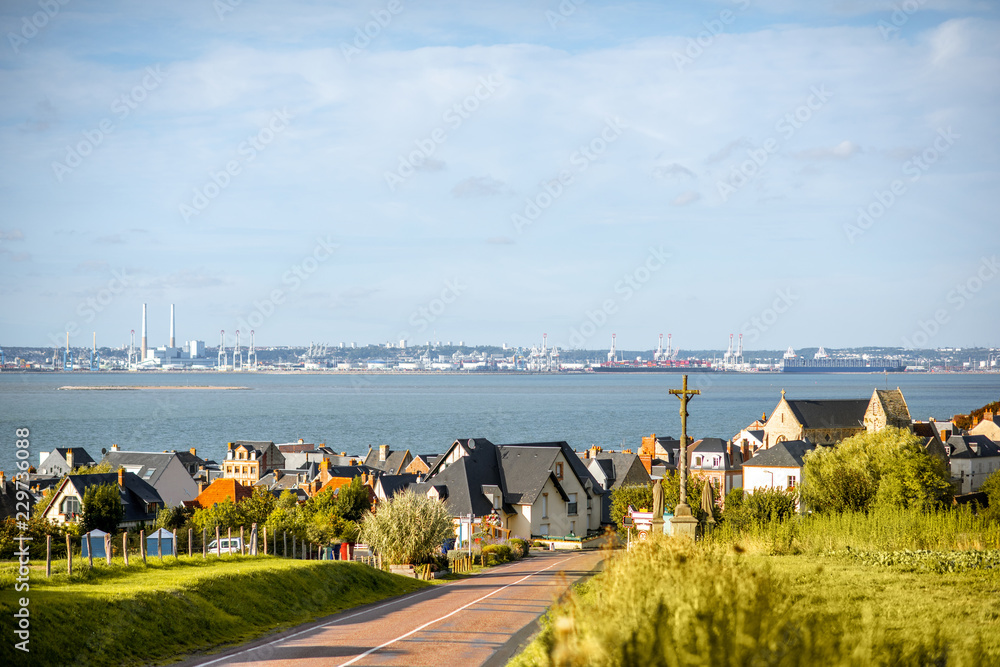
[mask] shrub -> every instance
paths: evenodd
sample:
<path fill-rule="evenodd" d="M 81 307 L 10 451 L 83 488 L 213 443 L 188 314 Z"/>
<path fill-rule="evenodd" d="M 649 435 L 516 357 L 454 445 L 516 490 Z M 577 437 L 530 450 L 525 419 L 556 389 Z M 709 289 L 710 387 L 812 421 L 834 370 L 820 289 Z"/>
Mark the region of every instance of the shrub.
<path fill-rule="evenodd" d="M 516 550 L 519 554 L 518 558 L 523 558 L 528 555 L 530 546 L 528 541 L 520 538 L 514 538 L 509 541 L 512 550 Z"/>
<path fill-rule="evenodd" d="M 512 561 L 512 551 L 510 546 L 506 544 L 493 544 L 484 546 L 481 552 L 487 565 L 497 565 Z"/>
<path fill-rule="evenodd" d="M 745 519 L 749 525 L 762 526 L 774 521 L 783 521 L 793 516 L 796 509 L 797 493 L 793 490 L 771 489 L 760 489 L 742 497 L 742 509 Z"/>
<path fill-rule="evenodd" d="M 447 537 L 454 535 L 454 526 L 451 518 L 443 503 L 425 496 L 419 496 L 407 490 L 380 504 L 375 513 L 367 512 L 361 524 L 359 540 L 367 544 L 389 564 L 416 564 L 429 560 Z"/>

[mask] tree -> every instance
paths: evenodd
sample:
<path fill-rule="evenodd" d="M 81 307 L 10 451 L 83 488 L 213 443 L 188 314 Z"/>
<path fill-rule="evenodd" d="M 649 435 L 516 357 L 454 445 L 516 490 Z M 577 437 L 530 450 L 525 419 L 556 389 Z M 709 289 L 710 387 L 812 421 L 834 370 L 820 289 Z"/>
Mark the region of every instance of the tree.
<path fill-rule="evenodd" d="M 337 493 L 335 510 L 344 519 L 355 522 L 360 521 L 365 514 L 371 510 L 371 503 L 368 488 L 362 481 L 360 477 L 355 477 L 350 484 L 341 486 Z"/>
<path fill-rule="evenodd" d="M 985 515 L 995 520 L 1000 520 L 1000 469 L 989 475 L 980 488 L 979 491 L 986 494 L 988 506 Z"/>
<path fill-rule="evenodd" d="M 168 507 L 161 509 L 158 513 L 154 528 L 163 528 L 169 530 L 174 530 L 181 529 L 188 521 L 193 513 L 182 506 Z"/>
<path fill-rule="evenodd" d="M 103 474 L 116 472 L 116 470 L 112 469 L 111 463 L 107 461 L 102 461 L 102 462 L 90 465 L 80 465 L 73 469 L 69 474 L 72 475 L 80 475 Z"/>
<path fill-rule="evenodd" d="M 238 528 L 245 523 L 243 515 L 238 506 L 228 496 L 223 502 L 215 504 L 211 507 L 198 509 L 194 512 L 191 521 L 198 530 L 204 530 L 213 535 L 217 525 L 222 533 L 229 528 Z"/>
<path fill-rule="evenodd" d="M 119 487 L 115 484 L 90 485 L 84 492 L 82 507 L 82 527 L 84 532 L 99 529 L 108 533 L 115 533 L 119 524 L 124 518 L 125 510 L 121 501 Z"/>
<path fill-rule="evenodd" d="M 919 438 L 906 429 L 890 427 L 875 433 L 862 433 L 844 440 L 834 447 L 819 447 L 806 455 L 803 471 L 802 498 L 810 509 L 823 512 L 867 511 L 876 505 L 892 507 L 934 507 L 950 500 L 952 492 L 949 474 L 942 462 L 925 451 Z"/>
<path fill-rule="evenodd" d="M 239 503 L 238 506 L 243 518 L 243 524 L 247 526 L 252 526 L 255 522 L 259 526 L 263 526 L 274 509 L 277 504 L 277 500 L 273 494 L 265 488 L 261 487 L 257 487 L 253 491 L 252 495 Z"/>
<path fill-rule="evenodd" d="M 611 491 L 611 500 L 610 517 L 620 531 L 624 529 L 622 522 L 623 517 L 627 514 L 629 505 L 637 511 L 649 511 L 652 507 L 652 487 L 651 483 L 640 484 L 623 485 Z"/>
<path fill-rule="evenodd" d="M 389 564 L 418 564 L 429 560 L 445 539 L 454 535 L 454 524 L 444 504 L 436 500 L 406 490 L 379 505 L 375 513 L 368 512 L 361 523 L 360 540 L 368 545 Z"/>
<path fill-rule="evenodd" d="M 300 538 L 306 537 L 306 526 L 307 522 L 302 507 L 298 505 L 296 495 L 289 490 L 285 490 L 278 498 L 273 509 L 267 519 L 266 524 L 270 533 L 276 535 L 287 532 Z"/>

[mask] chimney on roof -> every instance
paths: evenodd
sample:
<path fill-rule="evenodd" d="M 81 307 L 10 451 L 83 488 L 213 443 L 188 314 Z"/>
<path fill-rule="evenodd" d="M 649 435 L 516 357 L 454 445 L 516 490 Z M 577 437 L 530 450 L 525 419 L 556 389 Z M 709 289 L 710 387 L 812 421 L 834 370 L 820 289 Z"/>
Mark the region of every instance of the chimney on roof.
<path fill-rule="evenodd" d="M 379 446 L 379 461 L 383 462 L 387 459 L 389 452 L 389 444 L 383 444 Z"/>
<path fill-rule="evenodd" d="M 4 471 L 0 471 L 0 491 L 2 491 L 4 486 L 5 486 L 6 481 L 5 477 L 5 473 Z"/>
<path fill-rule="evenodd" d="M 124 468 L 120 467 L 117 472 L 118 476 L 118 486 L 120 487 L 124 487 L 124 472 L 125 474 Z"/>
<path fill-rule="evenodd" d="M 304 439 L 300 438 L 297 440 L 298 444 L 304 444 Z"/>
<path fill-rule="evenodd" d="M 198 494 L 201 495 L 204 491 L 205 487 L 205 483 L 204 480 L 199 480 L 198 483 Z"/>
<path fill-rule="evenodd" d="M 596 444 L 591 446 L 591 447 L 587 452 L 587 458 L 592 459 L 596 459 L 597 455 L 601 450 Z"/>
<path fill-rule="evenodd" d="M 275 483 L 282 478 L 283 474 L 281 470 L 277 469 L 276 468 L 273 472 Z"/>
<path fill-rule="evenodd" d="M 111 449 L 111 451 L 120 451 L 120 446 L 117 444 L 112 444 Z"/>
<path fill-rule="evenodd" d="M 193 447 L 189 449 L 190 454 L 193 456 L 197 456 L 196 452 L 196 448 Z"/>
<path fill-rule="evenodd" d="M 72 472 L 74 465 L 74 457 L 72 448 L 68 449 L 65 457 L 68 469 Z"/>
<path fill-rule="evenodd" d="M 346 457 L 346 450 L 345 452 L 341 452 L 340 455 L 342 457 Z"/>

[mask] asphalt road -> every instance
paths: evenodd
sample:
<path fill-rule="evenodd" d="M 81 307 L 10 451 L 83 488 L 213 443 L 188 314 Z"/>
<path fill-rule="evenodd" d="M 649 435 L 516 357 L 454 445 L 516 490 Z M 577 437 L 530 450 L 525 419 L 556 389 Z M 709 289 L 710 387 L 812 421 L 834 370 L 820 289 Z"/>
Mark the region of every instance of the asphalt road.
<path fill-rule="evenodd" d="M 449 666 L 503 665 L 534 631 L 536 619 L 574 582 L 598 570 L 606 552 L 601 550 L 561 552 L 534 552 L 530 558 L 486 570 L 478 575 L 367 606 L 355 608 L 210 657 L 188 660 L 186 666 L 265 664 L 270 666 L 369 665 L 440 665 Z"/>

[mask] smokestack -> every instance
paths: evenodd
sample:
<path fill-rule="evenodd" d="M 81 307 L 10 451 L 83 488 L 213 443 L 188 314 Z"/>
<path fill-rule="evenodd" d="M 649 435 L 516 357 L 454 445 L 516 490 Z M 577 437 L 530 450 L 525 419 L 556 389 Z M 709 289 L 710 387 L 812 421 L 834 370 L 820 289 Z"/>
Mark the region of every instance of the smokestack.
<path fill-rule="evenodd" d="M 170 317 L 170 322 L 169 345 L 171 348 L 175 347 L 175 311 L 174 304 L 171 304 Z"/>
<path fill-rule="evenodd" d="M 144 303 L 142 307 L 141 343 L 141 361 L 145 361 L 147 357 L 147 315 L 146 304 Z"/>

